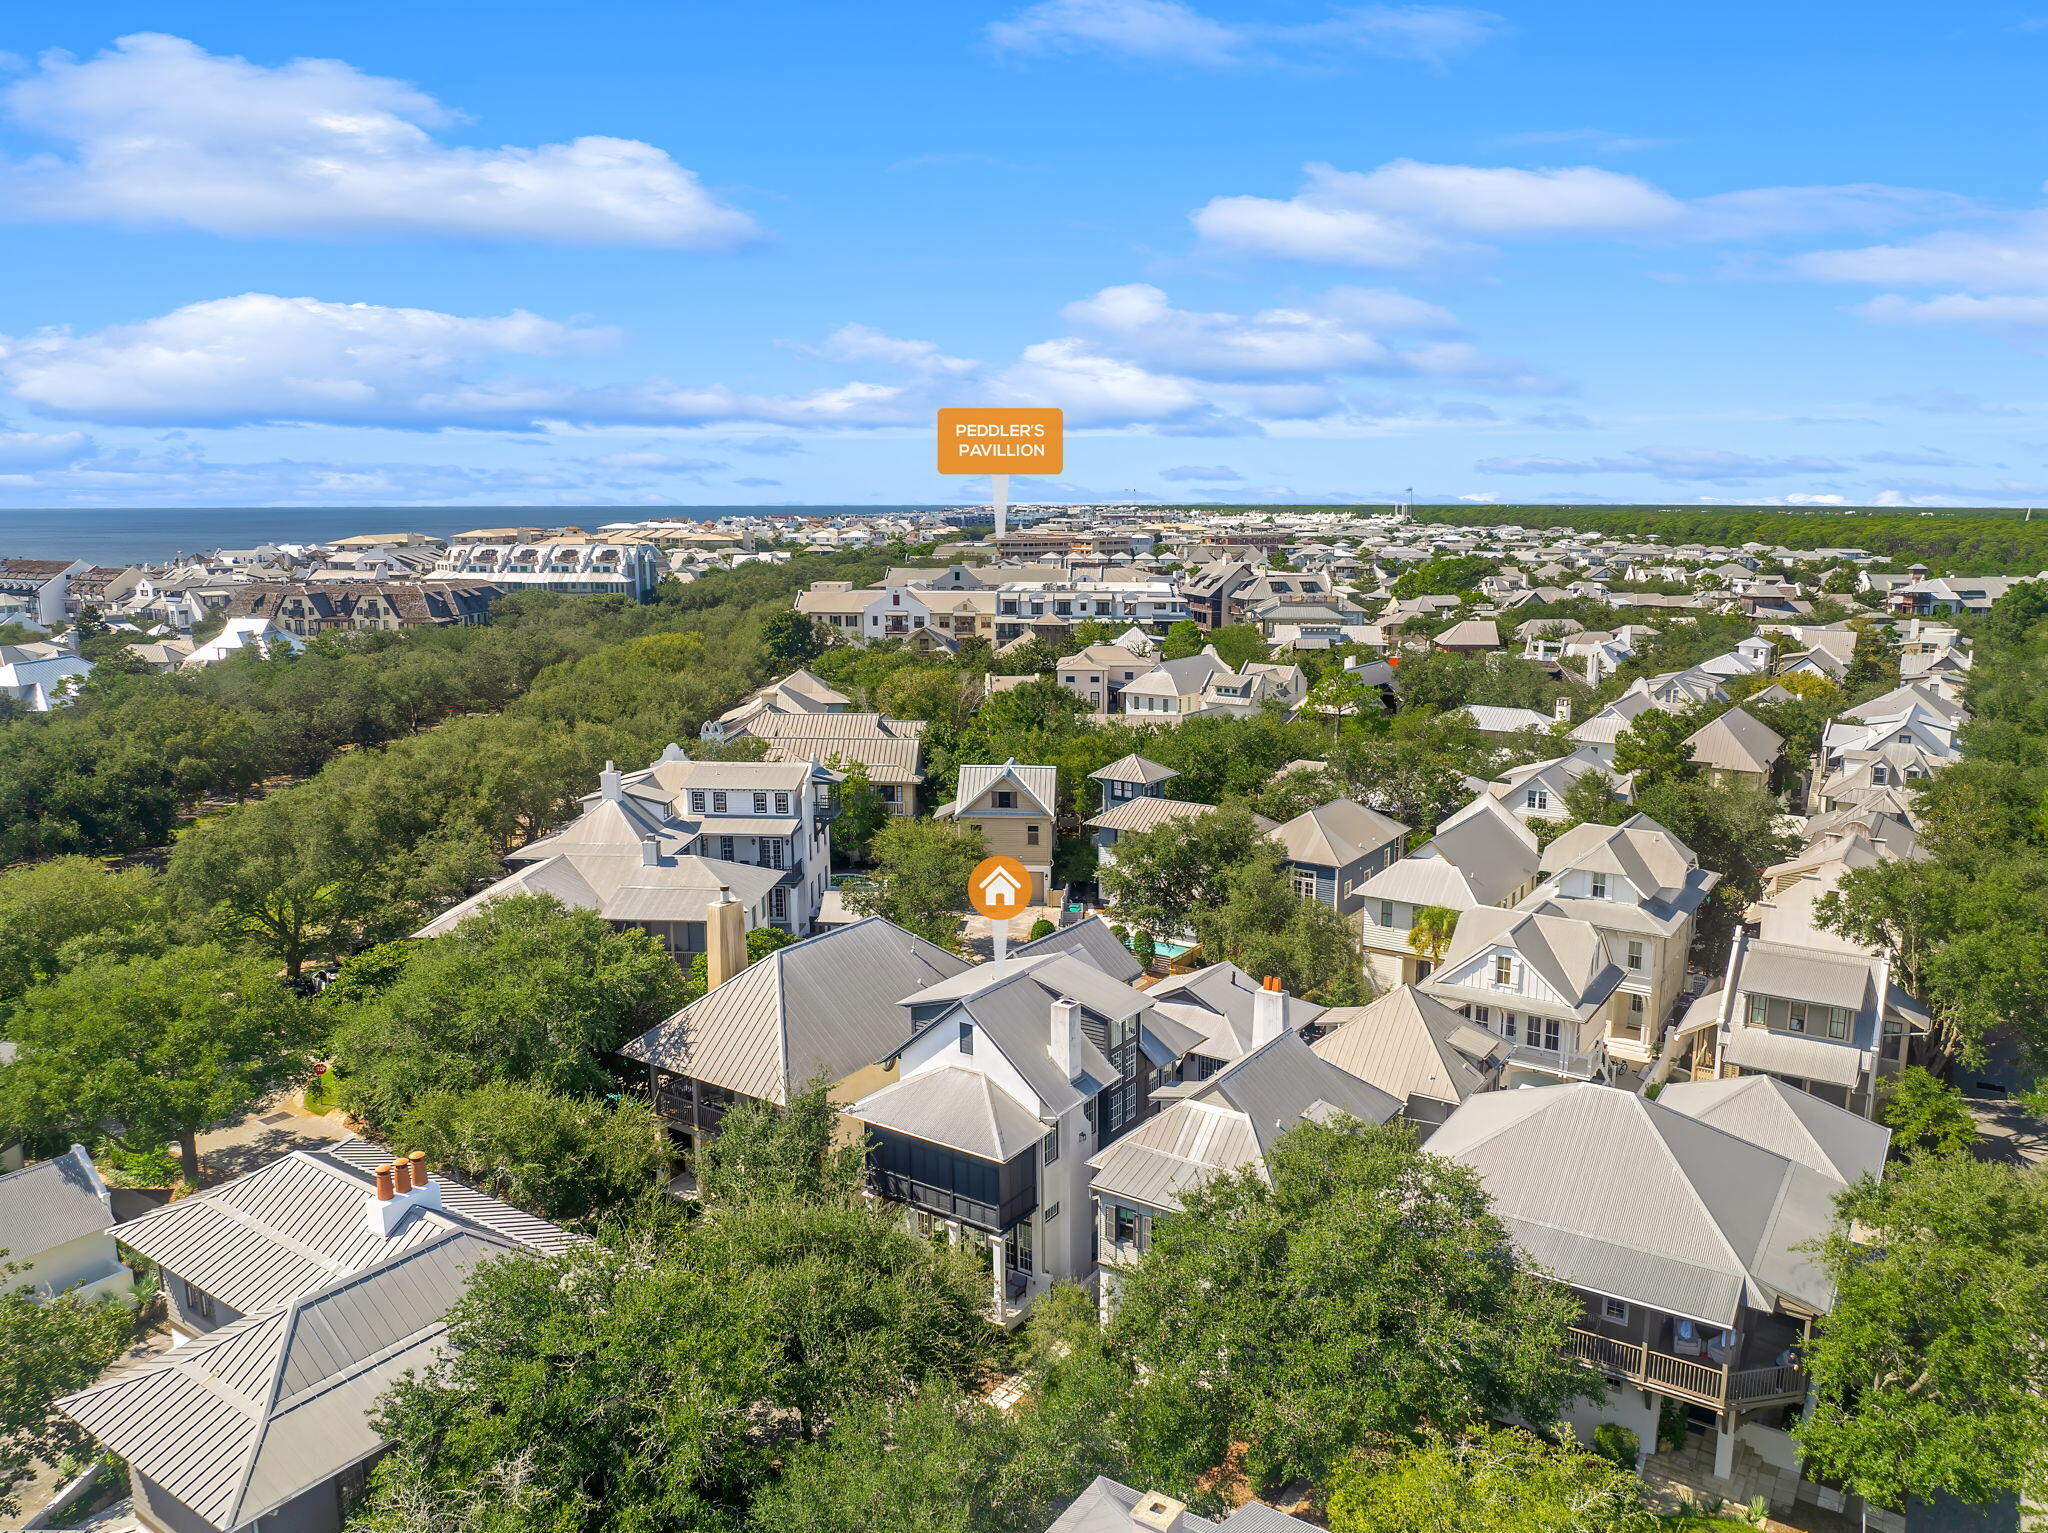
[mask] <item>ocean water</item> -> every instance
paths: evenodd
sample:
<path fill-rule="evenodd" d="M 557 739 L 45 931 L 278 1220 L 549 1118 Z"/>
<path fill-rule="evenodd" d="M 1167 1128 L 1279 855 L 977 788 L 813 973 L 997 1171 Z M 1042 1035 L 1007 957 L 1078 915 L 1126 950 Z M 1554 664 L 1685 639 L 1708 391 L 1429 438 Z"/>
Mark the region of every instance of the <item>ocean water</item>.
<path fill-rule="evenodd" d="M 417 532 L 444 537 L 475 528 L 506 526 L 576 526 L 591 530 L 608 522 L 645 519 L 714 520 L 731 515 L 868 515 L 941 509 L 937 506 L 756 506 L 365 507 L 59 509 L 55 508 L 0 508 L 0 557 L 77 558 L 108 566 L 167 559 L 178 553 L 253 546 L 266 541 L 316 542 L 358 534 Z"/>

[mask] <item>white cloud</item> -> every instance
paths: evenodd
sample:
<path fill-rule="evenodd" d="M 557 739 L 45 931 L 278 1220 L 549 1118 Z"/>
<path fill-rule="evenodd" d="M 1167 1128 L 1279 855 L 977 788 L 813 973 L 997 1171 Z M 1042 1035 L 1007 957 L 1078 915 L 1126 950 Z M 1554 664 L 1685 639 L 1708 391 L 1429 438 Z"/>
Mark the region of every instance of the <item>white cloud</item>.
<path fill-rule="evenodd" d="M 1918 301 L 1898 294 L 1881 295 L 1854 307 L 1854 311 L 1869 319 L 1885 322 L 1924 324 L 1977 324 L 2000 327 L 2021 327 L 2048 324 L 2048 295 L 2001 295 L 1979 296 L 1962 293 L 1951 293 Z"/>
<path fill-rule="evenodd" d="M 0 170 L 0 193 L 12 216 L 184 225 L 222 234 L 278 236 L 453 236 L 725 249 L 758 236 L 749 215 L 720 201 L 663 150 L 637 140 L 595 135 L 536 147 L 468 148 L 439 142 L 430 131 L 457 120 L 454 113 L 406 82 L 368 75 L 338 60 L 298 59 L 274 68 L 212 53 L 177 37 L 143 32 L 84 62 L 55 52 L 4 92 L 5 109 L 19 126 L 66 145 L 66 153 L 19 161 Z"/>
<path fill-rule="evenodd" d="M 1479 252 L 1485 240 L 1552 237 L 1625 237 L 1677 240 L 1748 240 L 1834 228 L 1870 229 L 1956 209 L 1963 201 L 1943 194 L 1874 185 L 1760 188 L 1682 200 L 1640 178 L 1591 165 L 1530 169 L 1428 163 L 1402 159 L 1360 173 L 1311 162 L 1302 187 L 1289 199 L 1234 194 L 1215 198 L 1189 215 L 1199 237 L 1213 246 L 1258 255 L 1359 266 L 1413 266 Z"/>
<path fill-rule="evenodd" d="M 1225 22 L 1203 14 L 1180 0 L 1043 0 L 987 27 L 987 38 L 999 48 L 1033 55 L 1099 53 L 1150 63 L 1214 67 L 1269 63 L 1290 57 L 1325 65 L 1340 51 L 1439 65 L 1484 43 L 1501 30 L 1501 18 L 1491 12 L 1458 6 L 1379 4 L 1338 8 L 1319 21 L 1295 25 Z"/>
<path fill-rule="evenodd" d="M 0 429 L 0 472 L 40 468 L 71 463 L 92 455 L 96 449 L 93 439 L 85 433 L 76 431 L 51 433 L 26 432 Z"/>
<path fill-rule="evenodd" d="M 897 338 L 860 323 L 848 323 L 835 331 L 816 347 L 808 348 L 811 354 L 827 360 L 846 362 L 874 361 L 915 371 L 957 375 L 975 372 L 981 364 L 972 360 L 947 356 L 935 342 Z"/>
<path fill-rule="evenodd" d="M 1739 483 L 1752 478 L 1840 472 L 1845 466 L 1828 458 L 1809 456 L 1766 458 L 1724 450 L 1668 447 L 1650 447 L 1631 450 L 1625 457 L 1576 460 L 1539 456 L 1495 457 L 1475 464 L 1478 473 L 1520 475 L 1646 474 L 1669 480 Z"/>
<path fill-rule="evenodd" d="M 1880 285 L 1921 286 L 1953 286 L 1980 292 L 2008 288 L 2048 290 L 2048 212 L 2034 212 L 2006 220 L 1999 226 L 1981 230 L 1943 230 L 1908 241 L 1849 249 L 1812 252 L 1794 259 L 1792 268 L 1800 274 L 1824 280 Z"/>
<path fill-rule="evenodd" d="M 1221 483 L 1241 482 L 1243 477 L 1238 471 L 1225 465 L 1204 466 L 1200 465 L 1184 465 L 1162 469 L 1159 474 L 1160 478 L 1175 482 Z"/>

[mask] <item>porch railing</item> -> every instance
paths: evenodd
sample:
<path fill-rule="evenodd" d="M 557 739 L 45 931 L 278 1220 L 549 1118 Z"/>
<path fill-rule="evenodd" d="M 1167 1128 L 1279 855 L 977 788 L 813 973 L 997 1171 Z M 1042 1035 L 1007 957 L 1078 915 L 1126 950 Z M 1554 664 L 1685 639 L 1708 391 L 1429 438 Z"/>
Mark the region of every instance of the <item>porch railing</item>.
<path fill-rule="evenodd" d="M 1805 1396 L 1805 1379 L 1798 1367 L 1787 1365 L 1738 1370 L 1683 1358 L 1640 1345 L 1573 1328 L 1567 1336 L 1566 1349 L 1581 1364 L 1619 1380 L 1635 1383 L 1667 1395 L 1719 1409 L 1799 1400 Z"/>

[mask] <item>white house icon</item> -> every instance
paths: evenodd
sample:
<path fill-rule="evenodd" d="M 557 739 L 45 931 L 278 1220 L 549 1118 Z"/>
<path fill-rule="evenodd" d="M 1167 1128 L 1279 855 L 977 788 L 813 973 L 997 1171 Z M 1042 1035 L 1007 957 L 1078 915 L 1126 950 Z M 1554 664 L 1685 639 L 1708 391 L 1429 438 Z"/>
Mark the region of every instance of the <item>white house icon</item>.
<path fill-rule="evenodd" d="M 998 906 L 1019 904 L 1022 886 L 1006 867 L 998 866 L 985 874 L 979 883 L 980 892 L 987 903 Z"/>

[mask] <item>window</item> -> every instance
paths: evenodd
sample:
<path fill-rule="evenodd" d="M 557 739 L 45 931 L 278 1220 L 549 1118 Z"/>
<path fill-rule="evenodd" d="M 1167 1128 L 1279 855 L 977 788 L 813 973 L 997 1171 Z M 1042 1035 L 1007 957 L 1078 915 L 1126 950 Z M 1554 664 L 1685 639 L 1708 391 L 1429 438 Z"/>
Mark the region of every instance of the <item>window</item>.
<path fill-rule="evenodd" d="M 1629 1008 L 1631 1025 L 1640 1025 L 1645 1011 L 1645 997 L 1632 993 L 1629 997 Z"/>
<path fill-rule="evenodd" d="M 1549 796 L 1546 788 L 1540 787 L 1530 787 L 1525 794 L 1525 807 L 1534 810 L 1546 810 L 1549 806 Z"/>
<path fill-rule="evenodd" d="M 720 849 L 719 857 L 723 860 L 730 861 L 735 859 L 735 838 L 729 835 L 719 837 Z"/>
<path fill-rule="evenodd" d="M 972 1055 L 974 1051 L 974 1028 L 972 1023 L 964 1021 L 958 1024 L 958 1044 L 959 1052 L 965 1055 Z"/>
<path fill-rule="evenodd" d="M 1049 1133 L 1043 1142 L 1043 1160 L 1045 1164 L 1050 1165 L 1056 1162 L 1059 1156 L 1059 1133 L 1056 1126 L 1053 1131 Z"/>
<path fill-rule="evenodd" d="M 1768 999 L 1760 995 L 1751 995 L 1747 997 L 1748 1008 L 1747 1021 L 1749 1026 L 1766 1026 L 1768 1019 Z"/>
<path fill-rule="evenodd" d="M 1626 945 L 1626 967 L 1633 971 L 1641 971 L 1644 967 L 1645 956 L 1644 945 L 1640 940 L 1629 940 Z"/>
<path fill-rule="evenodd" d="M 1793 1001 L 1789 1003 L 1788 1022 L 1788 1030 L 1797 1033 L 1804 1033 L 1807 1029 L 1807 1005 L 1801 1001 Z"/>
<path fill-rule="evenodd" d="M 1561 1024 L 1555 1019 L 1547 1019 L 1531 1016 L 1528 1020 L 1527 1042 L 1529 1046 L 1553 1052 L 1561 1051 Z"/>
<path fill-rule="evenodd" d="M 1606 900 L 1608 896 L 1608 881 L 1606 873 L 1593 873 L 1590 877 L 1590 891 L 1592 899 L 1601 900 Z"/>
<path fill-rule="evenodd" d="M 1136 1240 L 1138 1232 L 1138 1215 L 1135 1209 L 1119 1204 L 1112 1204 L 1111 1208 L 1112 1224 L 1112 1239 L 1120 1245 Z"/>
<path fill-rule="evenodd" d="M 766 792 L 755 792 L 752 796 L 753 805 L 752 812 L 757 815 L 765 815 L 768 810 L 768 796 Z"/>
<path fill-rule="evenodd" d="M 706 793 L 702 790 L 692 790 L 690 794 L 690 806 L 693 813 L 701 814 L 705 812 L 706 806 Z"/>
<path fill-rule="evenodd" d="M 1518 1035 L 1519 1018 L 1516 1013 L 1509 1011 L 1502 1014 L 1502 1030 L 1501 1035 L 1508 1041 L 1512 1042 L 1516 1040 Z"/>
<path fill-rule="evenodd" d="M 789 813 L 791 808 L 791 797 L 789 793 L 777 791 L 774 796 L 775 812 L 779 815 L 785 815 Z"/>
<path fill-rule="evenodd" d="M 712 802 L 712 812 L 716 814 L 724 814 L 728 812 L 728 793 L 721 791 L 716 791 L 711 794 Z"/>
<path fill-rule="evenodd" d="M 786 921 L 788 917 L 788 890 L 776 889 L 769 892 L 769 914 L 771 921 Z"/>
<path fill-rule="evenodd" d="M 1292 890 L 1297 896 L 1306 899 L 1313 899 L 1317 897 L 1317 878 L 1314 872 L 1296 869 L 1291 875 Z"/>
<path fill-rule="evenodd" d="M 1514 980 L 1514 962 L 1512 957 L 1505 954 L 1495 956 L 1493 980 L 1497 986 L 1512 987 Z"/>
<path fill-rule="evenodd" d="M 1382 899 L 1379 903 L 1379 915 L 1378 924 L 1383 927 L 1390 928 L 1395 927 L 1395 909 L 1394 902 Z"/>
<path fill-rule="evenodd" d="M 1831 1039 L 1846 1039 L 1848 1014 L 1844 1008 L 1829 1008 L 1828 1035 Z"/>
<path fill-rule="evenodd" d="M 186 1310 L 198 1319 L 213 1320 L 216 1315 L 216 1302 L 213 1297 L 189 1281 L 181 1279 Z"/>
<path fill-rule="evenodd" d="M 786 855 L 785 842 L 780 838 L 763 837 L 759 839 L 761 865 L 780 871 L 785 867 Z"/>
<path fill-rule="evenodd" d="M 1041 828 L 1036 822 L 1026 826 L 1026 842 L 1028 846 L 1036 847 L 1040 845 Z"/>
<path fill-rule="evenodd" d="M 1000 809 L 1009 809 L 1015 807 L 1015 796 L 1013 792 L 1008 790 L 999 790 L 993 794 L 993 807 Z"/>
<path fill-rule="evenodd" d="M 1607 1322 L 1619 1324 L 1627 1324 L 1629 1317 L 1629 1305 L 1624 1301 L 1612 1298 L 1604 1298 L 1602 1302 L 1602 1319 Z"/>

